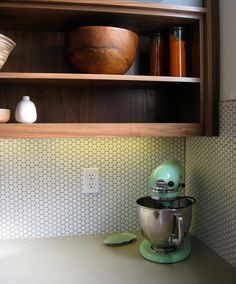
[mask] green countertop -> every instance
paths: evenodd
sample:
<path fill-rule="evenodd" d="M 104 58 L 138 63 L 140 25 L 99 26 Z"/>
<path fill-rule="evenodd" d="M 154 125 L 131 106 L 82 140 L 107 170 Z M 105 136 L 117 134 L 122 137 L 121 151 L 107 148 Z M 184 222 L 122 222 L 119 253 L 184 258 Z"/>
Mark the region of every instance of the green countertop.
<path fill-rule="evenodd" d="M 66 237 L 7 240 L 0 241 L 0 283 L 3 284 L 108 284 L 160 284 L 189 284 L 236 284 L 236 269 L 231 266 L 220 257 L 195 238 L 192 241 L 192 255 L 186 260 L 182 262 L 174 264 L 158 264 L 147 261 L 140 256 L 138 251 L 138 247 L 143 237 L 138 233 L 136 242 L 117 247 L 109 247 L 104 245 L 103 241 L 109 234 Z"/>

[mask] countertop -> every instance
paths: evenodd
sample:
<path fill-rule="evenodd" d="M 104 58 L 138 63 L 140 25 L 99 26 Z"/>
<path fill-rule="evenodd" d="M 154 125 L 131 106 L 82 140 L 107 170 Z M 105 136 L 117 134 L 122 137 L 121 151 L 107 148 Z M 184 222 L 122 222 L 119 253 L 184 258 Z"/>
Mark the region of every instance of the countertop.
<path fill-rule="evenodd" d="M 195 238 L 192 239 L 192 255 L 184 261 L 174 264 L 159 264 L 150 262 L 142 258 L 139 254 L 138 247 L 142 239 L 141 233 L 137 233 L 137 241 L 132 243 L 117 247 L 110 247 L 103 245 L 103 241 L 109 234 L 63 237 L 8 240 L 4 240 L 0 241 L 0 284 L 109 284 L 133 284 L 164 284 L 185 284 L 189 283 L 194 284 L 236 284 L 236 270 L 216 254 Z"/>

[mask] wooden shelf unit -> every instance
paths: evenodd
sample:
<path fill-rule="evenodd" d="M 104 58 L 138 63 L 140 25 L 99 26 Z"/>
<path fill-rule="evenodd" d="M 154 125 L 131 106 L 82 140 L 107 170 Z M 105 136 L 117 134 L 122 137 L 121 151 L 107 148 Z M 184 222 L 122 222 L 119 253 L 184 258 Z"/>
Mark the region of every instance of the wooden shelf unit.
<path fill-rule="evenodd" d="M 16 41 L 17 46 L 0 72 L 0 107 L 9 107 L 12 111 L 10 123 L 0 125 L 0 138 L 34 138 L 100 136 L 196 136 L 216 134 L 217 122 L 211 120 L 209 114 L 216 116 L 212 111 L 215 107 L 216 100 L 212 93 L 212 85 L 217 79 L 218 74 L 211 76 L 214 70 L 209 64 L 209 56 L 212 57 L 209 47 L 212 43 L 212 25 L 210 31 L 209 25 L 213 23 L 212 4 L 210 0 L 205 8 L 187 7 L 170 5 L 105 1 L 60 0 L 22 1 L 0 1 L 0 32 Z M 98 25 L 96 24 L 124 27 L 136 31 L 140 36 L 140 43 L 136 59 L 128 73 L 123 75 L 78 74 L 73 70 L 66 58 L 64 51 L 64 32 L 71 28 L 82 25 Z M 153 76 L 148 75 L 149 47 L 149 39 L 151 34 L 160 29 L 167 33 L 170 27 L 177 24 L 186 26 L 187 32 L 187 77 Z M 29 95 L 35 103 L 38 111 L 38 122 L 30 125 L 14 123 L 14 109 L 17 103 L 23 95 Z M 214 21 L 218 21 L 215 10 Z M 208 120 L 204 119 L 208 114 Z"/>

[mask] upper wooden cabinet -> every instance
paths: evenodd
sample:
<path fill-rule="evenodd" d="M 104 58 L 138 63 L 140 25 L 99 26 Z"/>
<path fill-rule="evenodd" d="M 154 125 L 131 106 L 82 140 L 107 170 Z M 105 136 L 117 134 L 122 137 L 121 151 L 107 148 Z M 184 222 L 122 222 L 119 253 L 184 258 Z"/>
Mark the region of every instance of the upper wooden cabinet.
<path fill-rule="evenodd" d="M 204 8 L 188 7 L 169 5 L 111 1 L 54 0 L 28 1 L 9 1 L 0 1 L 0 33 L 12 38 L 17 44 L 4 67 L 0 70 L 0 108 L 10 108 L 12 113 L 10 123 L 0 124 L 0 137 L 12 138 L 17 137 L 29 138 L 50 137 L 112 136 L 207 136 L 216 135 L 218 126 L 217 109 L 219 86 L 219 59 L 218 0 L 207 1 Z M 130 29 L 138 33 L 140 38 L 138 51 L 135 61 L 126 75 L 79 74 L 75 72 L 66 58 L 64 44 L 64 32 L 72 28 L 86 25 L 101 25 L 122 27 Z M 161 30 L 168 34 L 170 28 L 177 25 L 186 27 L 187 61 L 187 77 L 155 76 L 149 76 L 149 43 L 151 34 Z M 14 117 L 15 108 L 18 101 L 25 95 L 30 96 L 37 108 L 38 116 L 37 122 L 31 125 L 16 123 Z"/>

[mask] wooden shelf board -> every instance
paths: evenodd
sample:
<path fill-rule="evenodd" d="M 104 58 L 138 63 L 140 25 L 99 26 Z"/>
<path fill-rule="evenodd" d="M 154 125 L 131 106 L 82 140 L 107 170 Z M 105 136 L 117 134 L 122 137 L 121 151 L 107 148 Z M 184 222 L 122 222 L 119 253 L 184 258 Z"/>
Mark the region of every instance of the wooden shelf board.
<path fill-rule="evenodd" d="M 64 123 L 52 124 L 48 123 L 42 124 L 40 123 L 30 124 L 8 123 L 6 124 L 0 124 L 0 138 L 49 138 L 72 137 L 155 137 L 159 136 L 165 137 L 188 136 L 198 136 L 203 135 L 203 125 L 199 123 L 81 123 L 66 124 Z"/>
<path fill-rule="evenodd" d="M 51 73 L 29 73 L 7 72 L 0 72 L 0 82 L 5 83 L 55 83 L 74 84 L 72 83 L 81 84 L 116 84 L 128 86 L 130 85 L 132 86 L 136 85 L 140 86 L 147 85 L 153 85 L 161 83 L 200 83 L 200 78 L 186 77 L 179 77 L 157 76 L 129 75 L 114 75 L 92 74 L 85 74 Z"/>
<path fill-rule="evenodd" d="M 145 3 L 129 1 L 97 0 L 14 0 L 8 1 L 1 1 L 3 6 L 18 7 L 24 4 L 25 7 L 29 6 L 42 7 L 53 7 L 53 6 L 61 8 L 63 6 L 67 7 L 71 6 L 74 8 L 78 7 L 83 7 L 83 5 L 87 5 L 89 7 L 102 7 L 123 8 L 130 8 L 138 10 L 148 9 L 152 9 L 174 11 L 184 11 L 198 13 L 206 13 L 207 9 L 202 7 L 190 6 L 179 5 L 171 4 Z"/>
<path fill-rule="evenodd" d="M 175 5 L 169 5 L 150 3 L 134 3 L 127 1 L 122 2 L 108 1 L 85 1 L 73 0 L 53 1 L 49 0 L 45 1 L 1 1 L 0 6 L 0 19 L 1 29 L 5 29 L 9 28 L 16 29 L 43 29 L 43 28 L 55 30 L 64 30 L 70 27 L 90 24 L 95 25 L 118 25 L 133 29 L 140 33 L 149 31 L 153 31 L 159 27 L 172 26 L 176 24 L 176 19 L 178 19 L 178 25 L 184 25 L 200 19 L 206 12 L 205 8 L 185 6 Z M 14 18 L 14 21 L 9 21 L 9 18 Z"/>

